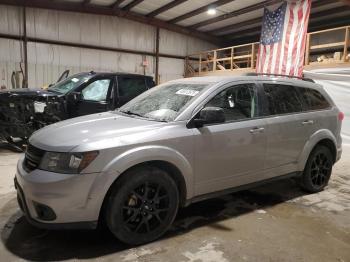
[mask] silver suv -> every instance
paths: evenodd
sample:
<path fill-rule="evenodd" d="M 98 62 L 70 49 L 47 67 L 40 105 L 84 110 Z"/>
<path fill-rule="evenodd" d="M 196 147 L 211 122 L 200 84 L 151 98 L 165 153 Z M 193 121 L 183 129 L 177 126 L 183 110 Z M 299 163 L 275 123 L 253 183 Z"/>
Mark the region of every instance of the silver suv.
<path fill-rule="evenodd" d="M 278 77 L 246 76 L 242 77 L 215 77 L 193 78 L 172 81 L 154 88 L 137 97 L 116 111 L 85 116 L 53 124 L 38 131 L 30 138 L 26 153 L 19 159 L 15 181 L 19 203 L 27 218 L 34 225 L 47 228 L 96 227 L 99 222 L 105 222 L 112 233 L 121 241 L 135 245 L 151 241 L 160 237 L 171 225 L 179 208 L 194 202 L 278 178 L 296 176 L 304 190 L 311 192 L 321 191 L 327 185 L 334 163 L 341 157 L 341 122 L 344 116 L 321 86 L 309 81 Z"/>

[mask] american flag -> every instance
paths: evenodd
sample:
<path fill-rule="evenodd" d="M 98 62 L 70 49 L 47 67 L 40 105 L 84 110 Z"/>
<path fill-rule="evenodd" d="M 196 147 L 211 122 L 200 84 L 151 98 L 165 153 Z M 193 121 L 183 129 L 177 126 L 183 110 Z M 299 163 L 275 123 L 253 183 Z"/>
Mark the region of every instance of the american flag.
<path fill-rule="evenodd" d="M 295 0 L 293 1 L 284 2 L 279 8 L 274 11 L 269 11 L 265 7 L 262 25 L 262 30 L 257 60 L 256 71 L 258 73 L 275 74 L 297 76 L 302 76 L 308 23 L 311 5 L 311 0 Z"/>

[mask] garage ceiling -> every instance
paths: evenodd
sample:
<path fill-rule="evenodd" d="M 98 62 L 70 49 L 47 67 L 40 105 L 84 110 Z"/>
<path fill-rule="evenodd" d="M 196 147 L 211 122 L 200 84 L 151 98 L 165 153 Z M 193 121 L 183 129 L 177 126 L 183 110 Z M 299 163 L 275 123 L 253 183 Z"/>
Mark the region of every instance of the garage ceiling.
<path fill-rule="evenodd" d="M 262 16 L 264 7 L 271 9 L 276 8 L 283 0 L 53 0 L 0 0 L 0 4 L 21 5 L 25 5 L 29 7 L 34 7 L 79 12 L 109 15 L 114 15 L 137 21 L 173 31 L 198 37 L 222 45 L 245 43 L 259 40 Z M 347 1 L 313 0 L 309 27 L 309 31 L 319 30 L 337 26 L 341 26 L 350 24 L 350 6 L 344 3 Z M 207 14 L 208 8 L 216 8 L 216 14 L 212 15 Z"/>

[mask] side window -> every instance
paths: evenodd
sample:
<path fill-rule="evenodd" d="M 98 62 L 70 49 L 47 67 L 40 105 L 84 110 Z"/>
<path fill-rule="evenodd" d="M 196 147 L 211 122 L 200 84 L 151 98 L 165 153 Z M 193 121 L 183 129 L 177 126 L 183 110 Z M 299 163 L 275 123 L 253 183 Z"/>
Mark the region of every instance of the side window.
<path fill-rule="evenodd" d="M 119 96 L 124 98 L 130 100 L 135 97 L 147 90 L 147 88 L 145 84 L 145 79 L 143 78 L 133 78 L 121 77 L 123 78 L 119 78 L 119 86 L 118 84 L 119 92 Z"/>
<path fill-rule="evenodd" d="M 302 96 L 304 101 L 305 101 L 305 110 L 317 110 L 329 108 L 330 106 L 329 102 L 328 102 L 322 94 L 318 91 L 313 89 L 305 88 L 298 87 L 299 91 Z"/>
<path fill-rule="evenodd" d="M 212 100 L 207 103 L 205 107 L 219 107 L 223 109 L 225 114 L 225 118 L 227 122 L 232 121 L 252 118 L 257 116 L 257 92 L 255 84 L 243 84 L 241 85 L 237 85 L 226 89 L 215 96 Z"/>
<path fill-rule="evenodd" d="M 84 100 L 93 101 L 99 101 L 97 102 L 105 101 L 107 100 L 107 96 L 111 80 L 109 79 L 101 79 L 95 81 L 91 83 L 82 90 L 82 95 Z"/>
<path fill-rule="evenodd" d="M 293 113 L 302 111 L 302 102 L 296 90 L 293 86 L 276 84 L 264 84 L 264 92 L 267 99 L 268 113 L 269 115 L 273 115 Z"/>

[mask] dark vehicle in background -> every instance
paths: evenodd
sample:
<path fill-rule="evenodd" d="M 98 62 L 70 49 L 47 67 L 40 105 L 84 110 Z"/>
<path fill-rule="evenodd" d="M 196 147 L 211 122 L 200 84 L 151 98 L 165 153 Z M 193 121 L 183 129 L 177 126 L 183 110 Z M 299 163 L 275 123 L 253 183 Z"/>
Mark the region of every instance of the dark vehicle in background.
<path fill-rule="evenodd" d="M 25 141 L 33 132 L 45 126 L 62 120 L 84 115 L 114 110 L 155 85 L 152 77 L 143 75 L 120 73 L 100 73 L 90 72 L 76 74 L 65 79 L 51 86 L 46 90 L 25 88 L 21 89 L 13 89 L 0 91 L 0 138 L 6 139 L 9 143 L 13 143 L 13 138 L 20 138 Z"/>

